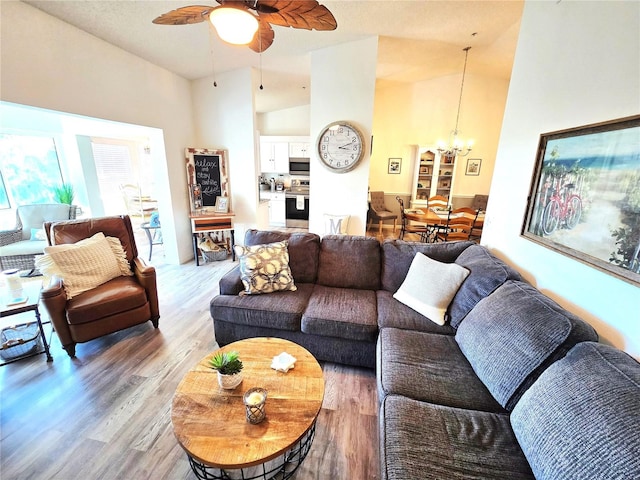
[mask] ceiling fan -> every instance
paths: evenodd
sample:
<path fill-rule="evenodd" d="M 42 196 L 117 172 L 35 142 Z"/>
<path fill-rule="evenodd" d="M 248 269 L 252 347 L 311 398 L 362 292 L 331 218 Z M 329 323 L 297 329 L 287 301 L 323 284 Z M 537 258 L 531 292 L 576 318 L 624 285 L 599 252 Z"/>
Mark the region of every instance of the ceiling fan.
<path fill-rule="evenodd" d="M 198 23 L 209 20 L 214 24 L 221 38 L 232 43 L 245 44 L 254 51 L 260 53 L 270 47 L 273 42 L 275 35 L 271 25 L 275 25 L 300 29 L 325 31 L 337 29 L 337 23 L 333 15 L 325 6 L 321 5 L 315 0 L 215 0 L 221 5 L 216 7 L 195 5 L 182 7 L 161 15 L 152 21 L 153 23 L 163 25 L 181 25 Z M 231 13 L 246 12 L 245 17 L 250 16 L 249 21 L 253 22 L 257 21 L 257 31 L 254 25 L 252 36 L 249 41 L 236 42 L 225 39 L 221 33 L 221 29 L 214 23 L 216 18 L 223 10 Z M 230 22 L 221 19 L 228 27 Z M 257 16 L 250 11 L 256 11 Z M 233 27 L 236 31 L 240 29 Z"/>

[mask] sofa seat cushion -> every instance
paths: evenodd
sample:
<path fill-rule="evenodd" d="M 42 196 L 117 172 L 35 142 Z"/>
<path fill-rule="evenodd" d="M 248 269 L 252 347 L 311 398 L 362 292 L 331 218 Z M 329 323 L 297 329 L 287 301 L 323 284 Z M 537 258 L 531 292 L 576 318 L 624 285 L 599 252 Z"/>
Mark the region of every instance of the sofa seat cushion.
<path fill-rule="evenodd" d="M 70 325 L 78 325 L 91 322 L 120 313 L 134 310 L 145 305 L 148 301 L 146 291 L 133 276 L 119 276 L 83 294 L 75 296 L 67 302 L 67 320 Z"/>
<path fill-rule="evenodd" d="M 383 400 L 380 410 L 380 429 L 381 479 L 386 480 L 397 480 L 418 479 L 424 480 L 515 479 L 535 479 L 525 457 L 519 446 L 511 429 L 508 416 L 503 414 L 469 410 L 431 404 L 391 394 Z"/>
<path fill-rule="evenodd" d="M 640 479 L 640 364 L 624 352 L 603 344 L 585 342 L 577 345 L 562 359 L 550 366 L 529 389 L 514 408 L 511 417 L 512 427 L 537 479 L 561 480 L 578 479 Z"/>
<path fill-rule="evenodd" d="M 375 291 L 344 288 L 335 288 L 316 285 L 311 296 L 307 307 L 302 318 L 301 328 L 304 333 L 323 336 L 338 337 L 353 340 L 375 342 L 378 333 L 376 299 Z"/>
<path fill-rule="evenodd" d="M 276 292 L 265 295 L 249 295 L 245 296 L 227 295 L 219 295 L 213 298 L 210 303 L 211 318 L 239 324 L 266 327 L 282 330 L 299 331 L 301 318 L 313 290 L 314 284 L 297 284 L 297 291 L 288 291 Z"/>
<path fill-rule="evenodd" d="M 378 324 L 379 328 L 384 328 L 388 327 L 442 334 L 455 335 L 455 329 L 448 324 L 441 326 L 433 322 L 424 316 L 393 298 L 393 293 L 385 290 L 376 291 L 378 315 Z"/>
<path fill-rule="evenodd" d="M 378 290 L 380 283 L 380 243 L 376 238 L 345 235 L 327 235 L 322 238 L 320 250 L 317 284 L 329 287 L 369 290 Z"/>
<path fill-rule="evenodd" d="M 520 274 L 515 270 L 490 253 L 485 247 L 478 245 L 472 245 L 461 253 L 454 262 L 466 268 L 470 273 L 456 294 L 449 307 L 449 319 L 452 326 L 456 329 L 466 316 L 480 300 L 488 296 L 508 280 L 521 280 Z"/>
<path fill-rule="evenodd" d="M 488 297 L 480 301 L 461 324 L 455 338 L 478 376 L 492 393 L 496 400 L 507 409 L 511 410 L 522 394 L 549 365 L 565 355 L 577 342 L 597 340 L 597 335 L 591 326 L 566 310 L 527 283 L 509 280 Z"/>
<path fill-rule="evenodd" d="M 406 396 L 414 399 L 442 405 L 494 412 L 504 412 L 503 408 L 498 404 L 477 376 L 459 348 L 453 336 L 389 328 L 383 328 L 378 339 L 377 365 L 376 372 L 380 396 L 395 394 Z"/>
<path fill-rule="evenodd" d="M 0 247 L 0 256 L 34 255 L 40 255 L 44 253 L 44 248 L 49 244 L 45 241 L 33 240 L 24 240 L 17 242 L 8 244 Z"/>

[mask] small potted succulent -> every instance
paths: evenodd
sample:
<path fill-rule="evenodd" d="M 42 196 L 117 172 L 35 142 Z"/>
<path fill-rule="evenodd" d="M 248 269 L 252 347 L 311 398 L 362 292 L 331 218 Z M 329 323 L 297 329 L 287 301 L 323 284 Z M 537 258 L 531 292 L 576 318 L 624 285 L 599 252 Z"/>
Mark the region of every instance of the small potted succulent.
<path fill-rule="evenodd" d="M 243 368 L 243 364 L 239 357 L 238 352 L 233 351 L 231 352 L 218 352 L 210 359 L 209 364 L 210 368 L 216 370 L 219 385 L 224 389 L 233 389 L 239 385 L 242 381 L 242 376 L 241 372 Z"/>

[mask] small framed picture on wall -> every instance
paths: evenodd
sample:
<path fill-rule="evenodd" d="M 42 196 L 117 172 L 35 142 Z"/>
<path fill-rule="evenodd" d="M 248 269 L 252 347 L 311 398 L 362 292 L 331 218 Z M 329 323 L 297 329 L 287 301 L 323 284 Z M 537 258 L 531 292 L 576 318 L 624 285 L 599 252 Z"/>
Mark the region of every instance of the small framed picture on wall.
<path fill-rule="evenodd" d="M 466 168 L 465 175 L 469 175 L 478 176 L 480 171 L 482 159 L 468 159 Z"/>
<path fill-rule="evenodd" d="M 401 167 L 402 159 L 400 158 L 389 158 L 388 163 L 388 174 L 400 174 L 401 172 Z"/>

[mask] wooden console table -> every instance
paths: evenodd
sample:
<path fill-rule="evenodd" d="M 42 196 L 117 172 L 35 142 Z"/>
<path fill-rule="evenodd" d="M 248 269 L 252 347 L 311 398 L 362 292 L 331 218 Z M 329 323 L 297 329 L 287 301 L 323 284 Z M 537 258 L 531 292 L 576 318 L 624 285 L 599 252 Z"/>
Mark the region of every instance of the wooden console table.
<path fill-rule="evenodd" d="M 231 248 L 232 260 L 235 261 L 235 253 L 233 247 L 235 243 L 233 221 L 235 214 L 231 213 L 224 214 L 206 213 L 192 213 L 190 214 L 193 242 L 194 254 L 197 266 L 199 266 L 199 259 L 197 241 L 198 235 L 204 233 L 229 231 L 231 238 Z"/>

